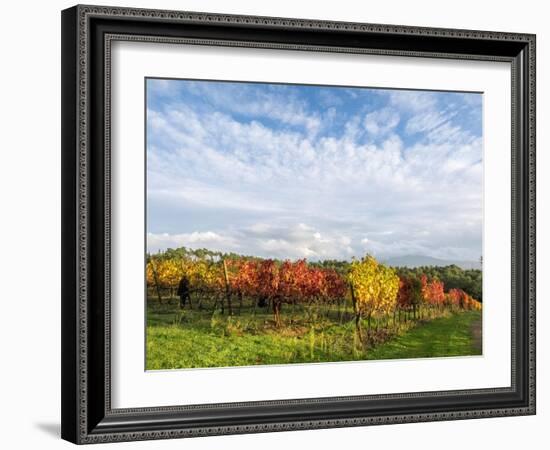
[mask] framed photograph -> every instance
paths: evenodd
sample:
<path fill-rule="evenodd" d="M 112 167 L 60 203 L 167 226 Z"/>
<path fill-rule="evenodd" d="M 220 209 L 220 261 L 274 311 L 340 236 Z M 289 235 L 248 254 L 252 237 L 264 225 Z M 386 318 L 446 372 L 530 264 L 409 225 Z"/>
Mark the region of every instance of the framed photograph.
<path fill-rule="evenodd" d="M 75 5 L 62 13 L 62 438 L 78 444 L 535 414 L 535 35 L 523 34 Z"/>

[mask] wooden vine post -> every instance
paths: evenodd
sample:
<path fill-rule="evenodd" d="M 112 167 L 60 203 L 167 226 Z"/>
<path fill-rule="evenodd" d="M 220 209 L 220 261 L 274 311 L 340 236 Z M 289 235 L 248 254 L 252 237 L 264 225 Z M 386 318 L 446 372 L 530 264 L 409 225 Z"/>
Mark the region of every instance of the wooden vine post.
<path fill-rule="evenodd" d="M 185 269 L 184 261 L 183 257 L 180 261 L 180 263 L 182 271 L 182 277 L 186 276 Z M 191 292 L 190 285 L 189 286 L 189 295 L 187 299 L 189 303 L 189 308 L 193 310 L 192 303 L 190 292 Z"/>
<path fill-rule="evenodd" d="M 221 262 L 223 262 L 224 278 L 225 282 L 225 286 L 226 296 L 228 308 L 228 313 L 230 316 L 233 315 L 232 308 L 231 299 L 231 295 L 228 276 L 227 268 L 225 259 Z"/>
<path fill-rule="evenodd" d="M 360 340 L 362 339 L 361 332 L 361 323 L 360 319 L 361 319 L 359 308 L 355 294 L 354 288 L 352 283 L 349 283 L 351 295 L 352 302 L 354 310 L 355 316 L 355 326 L 357 335 Z"/>
<path fill-rule="evenodd" d="M 153 276 L 155 281 L 155 285 L 159 302 L 159 304 L 162 304 L 162 300 L 159 283 L 157 270 L 152 258 L 151 258 L 150 262 L 153 273 Z"/>

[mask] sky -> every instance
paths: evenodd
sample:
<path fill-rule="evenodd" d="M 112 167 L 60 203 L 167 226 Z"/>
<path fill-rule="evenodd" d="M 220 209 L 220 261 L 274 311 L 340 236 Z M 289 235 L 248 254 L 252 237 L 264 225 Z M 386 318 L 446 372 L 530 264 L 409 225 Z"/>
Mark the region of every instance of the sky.
<path fill-rule="evenodd" d="M 407 255 L 422 255 L 451 260 L 478 260 L 482 253 L 482 94 L 347 87 L 180 80 L 146 79 L 147 240 L 148 253 L 183 246 L 266 257 L 310 260 L 359 258 L 368 253 L 382 259 Z"/>

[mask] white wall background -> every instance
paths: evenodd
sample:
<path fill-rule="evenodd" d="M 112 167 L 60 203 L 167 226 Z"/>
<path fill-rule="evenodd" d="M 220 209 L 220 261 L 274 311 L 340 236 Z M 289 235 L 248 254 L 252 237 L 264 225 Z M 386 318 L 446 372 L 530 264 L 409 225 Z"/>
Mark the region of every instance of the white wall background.
<path fill-rule="evenodd" d="M 0 189 L 0 250 L 1 307 L 0 312 L 0 442 L 3 448 L 67 448 L 71 445 L 59 439 L 60 366 L 60 10 L 73 5 L 71 1 L 54 0 L 47 2 L 12 2 L 3 5 L 0 43 L 2 60 L 0 92 L 1 141 Z M 550 119 L 550 90 L 546 82 L 550 77 L 550 35 L 544 1 L 526 0 L 521 2 L 464 0 L 454 2 L 391 0 L 381 2 L 272 0 L 261 2 L 249 0 L 158 0 L 110 0 L 106 4 L 114 5 L 277 16 L 537 33 L 538 43 L 538 197 L 538 321 L 538 416 L 389 426 L 204 438 L 198 439 L 117 444 L 118 448 L 229 448 L 337 448 L 343 445 L 377 448 L 444 449 L 543 447 L 544 425 L 550 423 L 550 399 L 547 385 L 549 353 L 546 344 L 550 339 L 550 327 L 544 326 L 550 312 L 546 299 L 550 293 L 544 278 L 549 269 L 545 251 L 549 251 L 549 202 L 544 200 L 544 192 L 550 188 L 550 177 L 544 178 L 545 169 L 550 168 L 547 148 L 550 144 L 546 124 Z"/>

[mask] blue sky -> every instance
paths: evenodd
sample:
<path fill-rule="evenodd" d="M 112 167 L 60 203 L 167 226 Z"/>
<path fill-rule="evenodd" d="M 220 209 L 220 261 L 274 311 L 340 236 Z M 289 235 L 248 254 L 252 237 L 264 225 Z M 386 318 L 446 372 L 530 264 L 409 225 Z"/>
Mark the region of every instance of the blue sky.
<path fill-rule="evenodd" d="M 331 258 L 348 259 L 370 253 L 382 258 L 414 254 L 450 259 L 478 260 L 481 253 L 482 213 L 482 94 L 340 87 L 201 81 L 147 79 L 147 247 L 150 252 L 183 246 L 235 252 L 266 257 L 322 259 Z"/>

